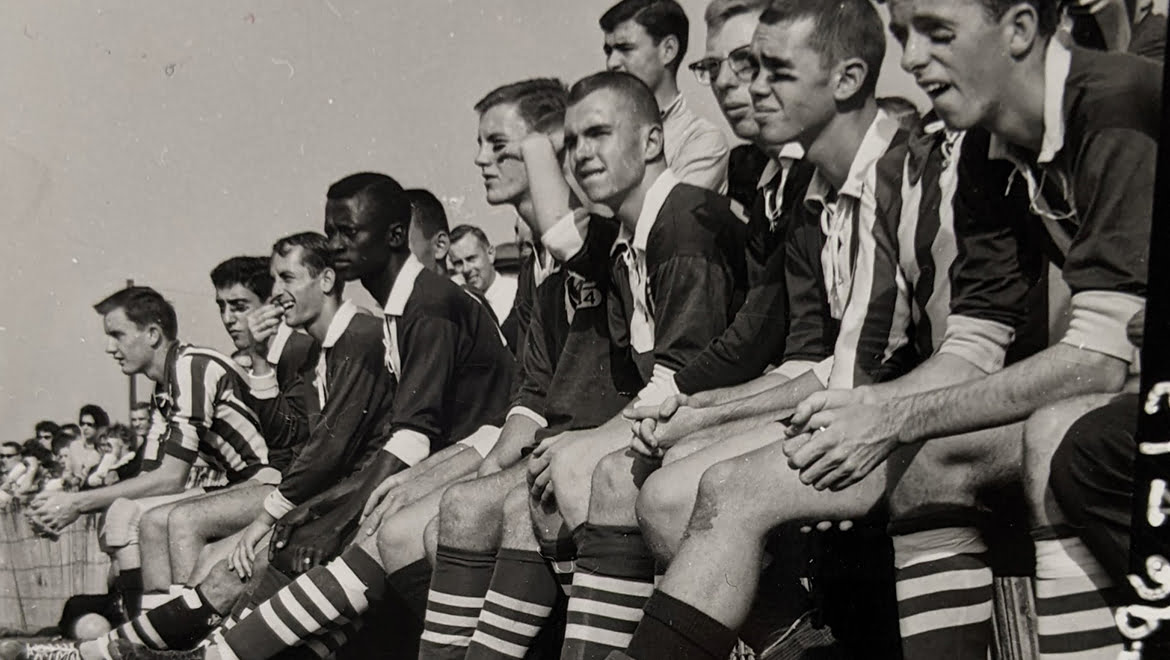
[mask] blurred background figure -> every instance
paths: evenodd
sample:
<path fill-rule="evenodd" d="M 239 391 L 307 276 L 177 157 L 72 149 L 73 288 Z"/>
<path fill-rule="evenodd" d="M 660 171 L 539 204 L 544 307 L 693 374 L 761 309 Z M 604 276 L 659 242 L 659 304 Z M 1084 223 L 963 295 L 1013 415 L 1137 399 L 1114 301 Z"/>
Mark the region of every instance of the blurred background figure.
<path fill-rule="evenodd" d="M 141 401 L 135 403 L 130 410 L 130 427 L 133 431 L 135 439 L 135 447 L 140 448 L 144 446 L 151 424 L 151 405 L 149 402 Z"/>
<path fill-rule="evenodd" d="M 87 477 L 85 485 L 89 487 L 98 487 L 115 483 L 132 477 L 140 472 L 142 461 L 134 431 L 129 425 L 116 424 L 99 432 L 98 443 L 98 450 L 102 458 Z"/>
<path fill-rule="evenodd" d="M 51 450 L 52 440 L 60 428 L 55 422 L 48 420 L 42 420 L 35 425 L 35 438 L 44 447 Z"/>
<path fill-rule="evenodd" d="M 517 289 L 516 279 L 500 276 L 495 267 L 496 251 L 481 228 L 464 224 L 451 229 L 450 237 L 449 257 L 453 272 L 462 277 L 464 284 L 485 298 L 496 317 L 497 322 L 502 324 L 511 312 Z"/>
<path fill-rule="evenodd" d="M 110 423 L 109 415 L 99 406 L 95 404 L 86 404 L 80 408 L 78 419 L 78 426 L 80 427 L 81 435 L 90 446 L 96 449 L 97 436 L 100 429 L 104 429 L 108 427 Z"/>

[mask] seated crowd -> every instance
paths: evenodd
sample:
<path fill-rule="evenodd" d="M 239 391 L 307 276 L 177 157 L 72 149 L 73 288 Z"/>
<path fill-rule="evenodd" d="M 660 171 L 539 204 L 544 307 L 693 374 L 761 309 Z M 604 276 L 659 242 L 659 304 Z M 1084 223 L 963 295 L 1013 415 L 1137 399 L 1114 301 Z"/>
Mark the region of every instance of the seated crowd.
<path fill-rule="evenodd" d="M 993 644 L 993 576 L 1011 568 L 1033 577 L 1041 658 L 1115 658 L 1129 652 L 1113 613 L 1125 601 L 1138 366 L 1160 120 L 1164 20 L 1143 3 L 1036 0 L 887 0 L 888 22 L 870 0 L 712 0 L 707 7 L 705 53 L 688 67 L 708 87 L 741 146 L 730 149 L 720 128 L 689 110 L 676 80 L 688 47 L 688 17 L 674 0 L 621 0 L 601 17 L 606 69 L 567 86 L 555 78 L 524 79 L 489 90 L 476 105 L 479 167 L 488 204 L 514 208 L 526 258 L 514 283 L 493 270 L 494 250 L 478 227 L 449 228 L 440 200 L 382 173 L 352 173 L 327 187 L 322 228 L 279 238 L 268 256 L 233 256 L 210 273 L 216 301 L 237 352 L 231 357 L 181 340 L 174 308 L 153 288 L 129 287 L 95 305 L 120 370 L 151 379 L 155 393 L 132 432 L 81 415 L 81 440 L 60 443 L 50 427 L 28 448 L 5 444 L 5 489 L 19 496 L 54 462 L 87 465 L 32 498 L 26 513 L 49 534 L 97 511 L 126 620 L 105 636 L 68 646 L 28 645 L 24 657 L 163 658 L 377 657 L 480 660 L 535 657 L 723 660 L 745 644 L 760 657 L 987 658 Z M 902 47 L 900 62 L 931 101 L 924 115 L 903 99 L 875 95 L 889 32 Z M 356 280 L 383 309 L 369 313 L 344 296 Z M 190 484 L 199 461 L 222 471 L 223 484 Z"/>

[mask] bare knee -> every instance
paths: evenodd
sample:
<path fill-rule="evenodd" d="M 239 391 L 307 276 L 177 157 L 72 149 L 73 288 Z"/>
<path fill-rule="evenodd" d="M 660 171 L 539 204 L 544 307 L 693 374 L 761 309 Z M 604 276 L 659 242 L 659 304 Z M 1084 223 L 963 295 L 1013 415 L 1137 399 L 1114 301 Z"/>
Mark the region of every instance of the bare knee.
<path fill-rule="evenodd" d="M 437 517 L 429 523 L 424 530 L 423 540 L 426 557 L 431 566 L 435 566 L 439 539 L 439 521 Z"/>
<path fill-rule="evenodd" d="M 635 459 L 625 451 L 609 454 L 601 459 L 591 476 L 591 487 L 590 506 L 591 512 L 597 508 L 606 509 L 619 508 L 628 510 L 636 498 L 638 489 L 636 483 L 640 481 Z"/>
<path fill-rule="evenodd" d="M 166 538 L 168 527 L 169 510 L 165 508 L 161 508 L 150 509 L 143 513 L 139 521 L 139 533 L 141 538 L 149 538 L 157 540 Z"/>
<path fill-rule="evenodd" d="M 496 527 L 492 523 L 497 521 L 499 513 L 499 504 L 493 496 L 488 485 L 479 480 L 454 484 L 444 492 L 441 499 L 439 520 L 441 524 L 436 526 L 436 533 L 440 534 L 445 544 L 457 544 L 460 538 L 467 535 L 479 535 L 490 531 Z"/>
<path fill-rule="evenodd" d="M 229 568 L 226 560 L 221 560 L 214 565 L 207 576 L 199 584 L 199 590 L 218 612 L 226 612 L 243 592 L 246 582 L 242 577 L 235 574 Z"/>
<path fill-rule="evenodd" d="M 573 450 L 569 449 L 554 454 L 549 465 L 550 474 L 557 500 L 562 506 L 571 503 L 577 503 L 582 509 L 587 508 L 591 489 L 592 471 L 592 465 L 586 467 Z"/>

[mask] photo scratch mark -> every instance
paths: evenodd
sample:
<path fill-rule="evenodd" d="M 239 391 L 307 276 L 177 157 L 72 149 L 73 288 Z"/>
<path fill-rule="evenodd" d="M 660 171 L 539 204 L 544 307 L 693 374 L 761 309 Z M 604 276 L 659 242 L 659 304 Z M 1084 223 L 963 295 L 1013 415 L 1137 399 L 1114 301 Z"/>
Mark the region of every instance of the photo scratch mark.
<path fill-rule="evenodd" d="M 338 18 L 342 18 L 341 14 L 334 4 L 329 0 L 323 0 L 323 2 L 330 11 Z"/>
<path fill-rule="evenodd" d="M 287 66 L 289 71 L 288 76 L 289 79 L 293 78 L 295 74 L 295 69 L 291 63 L 291 62 L 285 59 L 275 58 L 270 58 L 270 61 L 274 64 L 279 65 L 283 65 Z"/>

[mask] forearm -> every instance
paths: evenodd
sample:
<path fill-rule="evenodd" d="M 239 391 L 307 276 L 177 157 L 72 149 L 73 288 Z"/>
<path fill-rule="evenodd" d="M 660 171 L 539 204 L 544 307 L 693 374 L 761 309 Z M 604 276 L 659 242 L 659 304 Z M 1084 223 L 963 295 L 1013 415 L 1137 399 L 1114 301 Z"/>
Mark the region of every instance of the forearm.
<path fill-rule="evenodd" d="M 484 460 L 488 462 L 493 462 L 504 468 L 511 467 L 522 459 L 522 450 L 534 443 L 536 431 L 542 427 L 536 421 L 522 414 L 512 414 L 506 421 L 500 432 L 500 437 L 495 446 Z"/>
<path fill-rule="evenodd" d="M 104 510 L 117 499 L 133 499 L 175 493 L 182 489 L 187 473 L 166 473 L 164 466 L 154 470 L 115 484 L 91 490 L 81 491 L 78 494 L 81 512 L 86 513 Z"/>
<path fill-rule="evenodd" d="M 572 195 L 571 190 L 564 177 L 562 169 L 550 139 L 541 133 L 533 133 L 521 143 L 521 150 L 528 176 L 530 198 L 533 204 L 537 226 L 533 228 L 537 235 L 542 235 L 573 209 L 570 203 Z"/>
<path fill-rule="evenodd" d="M 791 379 L 777 373 L 769 372 L 751 380 L 737 385 L 701 392 L 688 396 L 689 400 L 695 407 L 705 407 L 720 406 L 758 395 L 781 386 Z"/>
<path fill-rule="evenodd" d="M 1060 343 L 990 376 L 943 388 L 890 401 L 892 415 L 904 420 L 898 438 L 904 442 L 913 442 L 1004 425 L 1022 420 L 1041 407 L 1077 395 L 1120 391 L 1125 382 L 1128 364 L 1122 360 L 1103 354 Z"/>
<path fill-rule="evenodd" d="M 697 409 L 705 428 L 754 428 L 759 425 L 773 421 L 785 416 L 801 401 L 813 393 L 825 388 L 812 370 L 793 379 L 782 381 L 775 385 L 751 395 L 711 407 Z M 784 377 L 776 375 L 777 379 Z"/>
<path fill-rule="evenodd" d="M 455 450 L 444 459 L 423 473 L 405 480 L 402 484 L 402 488 L 408 488 L 419 494 L 425 494 L 456 479 L 475 472 L 483 460 L 475 449 L 470 446 L 455 444 Z"/>
<path fill-rule="evenodd" d="M 955 355 L 946 353 L 933 355 L 909 373 L 895 380 L 865 387 L 877 399 L 889 399 L 904 397 L 962 383 L 986 376 L 986 372 L 964 359 Z"/>

